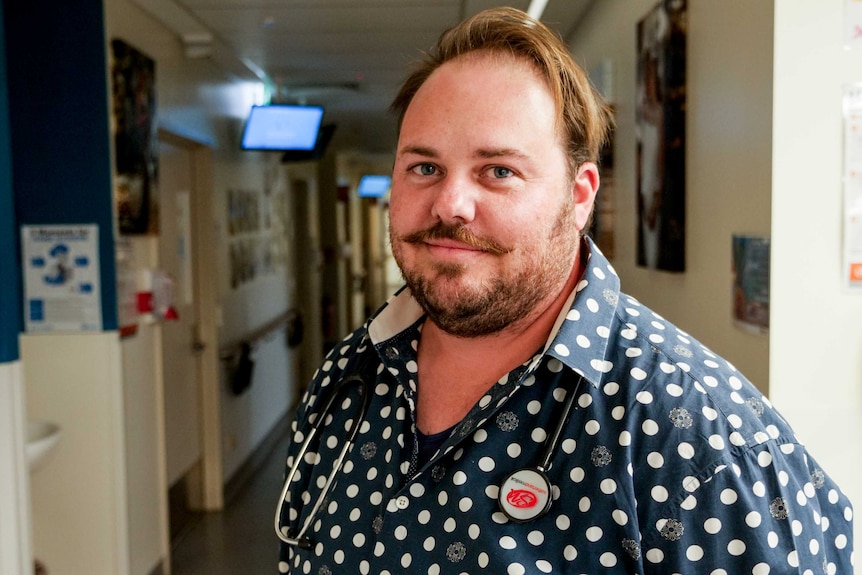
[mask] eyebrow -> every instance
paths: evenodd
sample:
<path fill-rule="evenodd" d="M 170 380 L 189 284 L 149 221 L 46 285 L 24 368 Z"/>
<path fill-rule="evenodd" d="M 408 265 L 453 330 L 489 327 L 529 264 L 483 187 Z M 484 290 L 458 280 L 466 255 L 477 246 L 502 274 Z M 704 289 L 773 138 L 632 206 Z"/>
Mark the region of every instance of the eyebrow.
<path fill-rule="evenodd" d="M 499 149 L 480 149 L 474 152 L 474 156 L 480 158 L 489 159 L 501 157 L 505 157 L 528 158 L 527 154 L 515 148 L 501 148 Z M 438 152 L 432 148 L 421 146 L 408 145 L 404 147 L 399 151 L 399 155 L 412 154 L 430 158 L 435 158 L 439 157 Z"/>

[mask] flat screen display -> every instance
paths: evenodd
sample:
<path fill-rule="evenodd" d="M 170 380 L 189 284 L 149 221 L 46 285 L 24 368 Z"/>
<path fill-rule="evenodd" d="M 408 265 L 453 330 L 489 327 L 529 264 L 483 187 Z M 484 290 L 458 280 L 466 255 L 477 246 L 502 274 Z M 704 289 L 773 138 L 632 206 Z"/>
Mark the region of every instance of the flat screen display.
<path fill-rule="evenodd" d="M 246 122 L 242 137 L 241 146 L 243 150 L 283 151 L 292 150 L 311 150 L 315 147 L 324 111 L 322 107 L 314 106 L 284 105 L 268 105 L 264 106 L 253 106 Z"/>
<path fill-rule="evenodd" d="M 391 177 L 386 175 L 365 175 L 361 177 L 357 192 L 360 197 L 382 197 L 389 191 L 391 184 Z"/>

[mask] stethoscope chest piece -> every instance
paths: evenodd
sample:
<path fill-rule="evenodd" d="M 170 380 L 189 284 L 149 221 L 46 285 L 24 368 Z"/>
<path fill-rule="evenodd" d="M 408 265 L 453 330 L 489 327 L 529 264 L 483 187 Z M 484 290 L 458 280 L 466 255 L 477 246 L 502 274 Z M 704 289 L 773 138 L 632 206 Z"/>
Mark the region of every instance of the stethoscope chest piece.
<path fill-rule="evenodd" d="M 534 520 L 544 515 L 550 508 L 552 499 L 550 482 L 546 474 L 540 468 L 521 468 L 508 475 L 501 486 L 498 498 L 499 507 L 508 518 L 516 522 L 526 522 Z"/>

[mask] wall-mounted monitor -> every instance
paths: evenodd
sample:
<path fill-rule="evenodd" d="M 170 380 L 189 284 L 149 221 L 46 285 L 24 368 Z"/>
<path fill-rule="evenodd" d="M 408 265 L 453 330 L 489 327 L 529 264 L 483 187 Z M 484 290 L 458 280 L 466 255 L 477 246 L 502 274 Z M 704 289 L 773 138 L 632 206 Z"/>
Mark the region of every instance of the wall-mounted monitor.
<path fill-rule="evenodd" d="M 363 175 L 360 180 L 357 192 L 360 197 L 369 197 L 376 198 L 384 196 L 389 190 L 391 186 L 391 177 L 387 175 Z"/>
<path fill-rule="evenodd" d="M 326 124 L 321 126 L 319 132 L 316 144 L 312 150 L 291 150 L 285 151 L 281 159 L 282 163 L 309 161 L 318 160 L 323 157 L 336 129 L 336 124 Z"/>
<path fill-rule="evenodd" d="M 312 151 L 317 142 L 324 111 L 321 106 L 275 105 L 253 106 L 244 127 L 241 143 L 241 149 L 246 150 L 277 151 L 297 150 Z"/>

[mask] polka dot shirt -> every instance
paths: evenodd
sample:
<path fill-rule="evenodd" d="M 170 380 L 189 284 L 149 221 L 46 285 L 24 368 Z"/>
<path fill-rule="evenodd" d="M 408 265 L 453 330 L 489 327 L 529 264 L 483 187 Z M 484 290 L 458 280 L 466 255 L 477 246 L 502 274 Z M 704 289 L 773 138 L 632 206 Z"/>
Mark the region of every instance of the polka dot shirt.
<path fill-rule="evenodd" d="M 309 548 L 282 545 L 278 572 L 300 574 L 556 574 L 852 574 L 852 508 L 847 498 L 795 437 L 794 432 L 762 394 L 725 360 L 620 290 L 614 269 L 588 238 L 581 247 L 589 252 L 587 270 L 546 344 L 535 356 L 492 386 L 426 464 L 417 464 L 416 416 L 417 350 L 424 316 L 406 289 L 395 295 L 366 325 L 334 348 L 315 376 L 297 415 L 286 464 L 292 465 L 321 400 L 338 380 L 357 371 L 363 357 L 371 359 L 362 370 L 371 388 L 370 407 L 342 469 L 308 528 Z M 359 408 L 356 386 L 342 391 L 332 413 L 320 421 L 319 441 L 305 454 L 286 500 L 281 520 L 295 534 L 313 506 Z M 576 399 L 547 473 L 551 483 L 552 506 L 544 516 L 526 523 L 509 520 L 497 504 L 502 483 L 513 470 L 538 466 L 547 440 L 561 418 L 564 399 L 574 392 Z"/>

